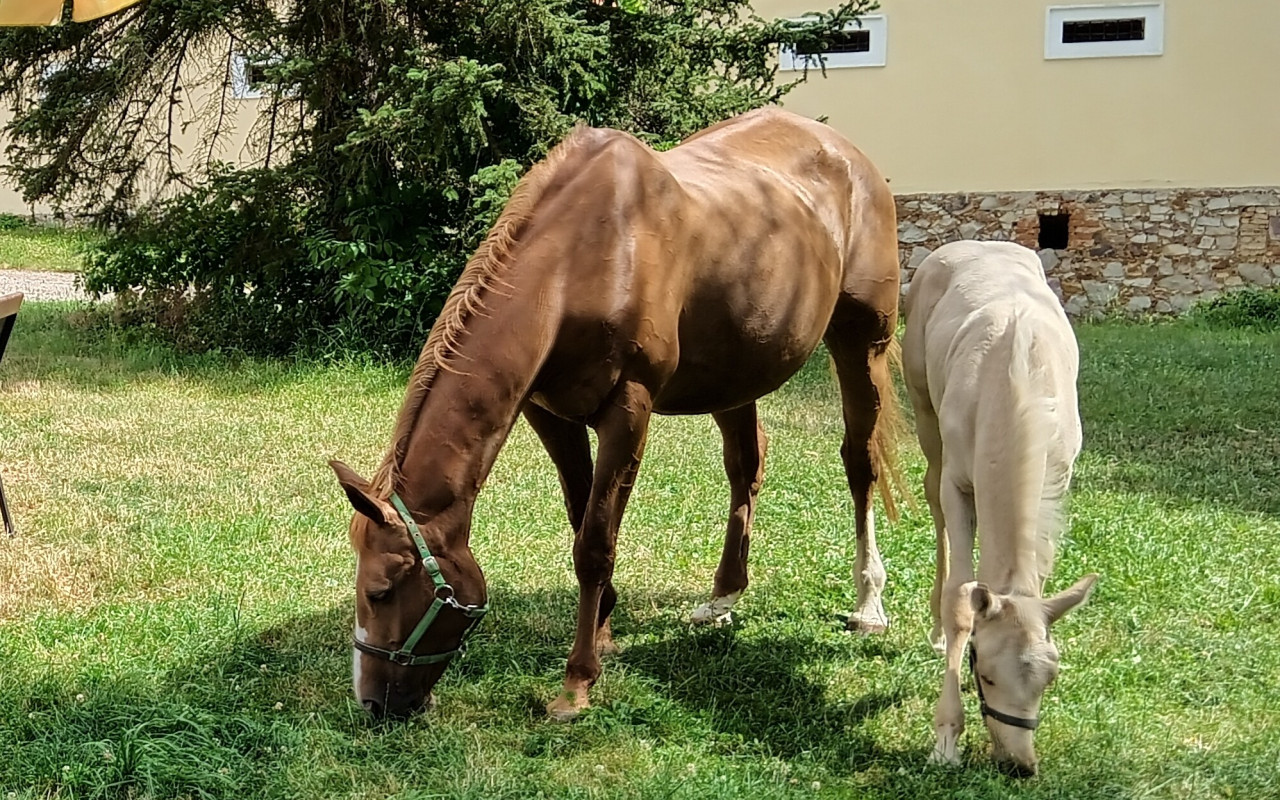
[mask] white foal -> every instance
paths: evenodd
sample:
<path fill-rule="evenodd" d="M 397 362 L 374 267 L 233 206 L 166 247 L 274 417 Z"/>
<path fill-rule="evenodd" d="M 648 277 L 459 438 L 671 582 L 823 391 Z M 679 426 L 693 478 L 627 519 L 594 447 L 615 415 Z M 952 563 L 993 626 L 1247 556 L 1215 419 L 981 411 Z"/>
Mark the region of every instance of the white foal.
<path fill-rule="evenodd" d="M 946 653 L 946 671 L 935 719 L 937 742 L 931 761 L 959 763 L 958 740 L 965 726 L 960 691 L 964 649 L 972 634 L 971 667 L 996 757 L 1021 775 L 1034 774 L 1038 765 L 1032 737 L 1044 692 L 1057 675 L 1059 655 L 1049 633 L 1050 624 L 1087 600 L 1097 576 L 1090 574 L 1057 596 L 1042 598 L 1042 589 L 1052 569 L 1056 537 L 1062 526 L 1061 507 L 1082 442 L 1076 388 L 1078 349 L 1069 321 L 1046 282 L 1037 254 L 1012 243 L 962 241 L 940 247 L 918 267 L 905 302 L 904 369 L 921 445 L 928 462 L 925 487 L 937 537 L 937 568 L 932 598 L 935 644 Z M 975 528 L 981 552 L 975 581 L 973 558 Z"/>

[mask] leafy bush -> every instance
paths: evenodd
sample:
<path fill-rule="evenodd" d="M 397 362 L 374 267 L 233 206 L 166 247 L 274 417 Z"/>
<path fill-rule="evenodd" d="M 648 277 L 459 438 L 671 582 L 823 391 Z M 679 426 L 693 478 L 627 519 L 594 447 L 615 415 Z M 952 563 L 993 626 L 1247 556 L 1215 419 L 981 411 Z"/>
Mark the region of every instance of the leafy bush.
<path fill-rule="evenodd" d="M 874 3 L 855 0 L 806 24 L 764 20 L 751 14 L 749 0 L 647 0 L 617 4 L 590 0 L 463 0 L 443 8 L 430 0 L 288 0 L 151 0 L 105 22 L 0 33 L 0 95 L 15 99 L 8 167 L 29 200 L 75 205 L 112 230 L 89 259 L 86 287 L 134 298 L 126 319 L 138 318 L 160 298 L 181 298 L 189 342 L 281 353 L 335 334 L 346 344 L 403 354 L 423 338 L 463 265 L 503 206 L 521 173 L 580 121 L 628 130 L 662 148 L 722 118 L 775 101 L 795 83 L 777 87 L 771 53 L 779 43 L 806 44 L 829 34 Z M 175 92 L 183 64 L 201 53 L 225 52 L 231 76 L 228 30 L 241 47 L 262 54 L 261 164 L 239 168 L 210 163 L 203 174 L 186 174 L 162 110 L 185 119 L 195 94 Z M 223 135 L 229 76 L 194 123 L 211 144 Z M 138 207 L 145 187 L 157 182 L 168 190 Z"/>
<path fill-rule="evenodd" d="M 1280 288 L 1249 289 L 1222 295 L 1194 307 L 1192 317 L 1213 329 L 1239 329 L 1266 332 L 1280 330 Z"/>

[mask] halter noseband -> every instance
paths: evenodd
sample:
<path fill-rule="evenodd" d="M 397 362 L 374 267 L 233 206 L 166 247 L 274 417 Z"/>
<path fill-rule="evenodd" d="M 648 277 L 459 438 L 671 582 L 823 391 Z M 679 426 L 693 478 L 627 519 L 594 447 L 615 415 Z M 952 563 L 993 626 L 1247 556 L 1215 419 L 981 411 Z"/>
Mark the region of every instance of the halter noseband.
<path fill-rule="evenodd" d="M 419 552 L 424 567 L 434 586 L 434 597 L 431 605 L 400 648 L 393 651 L 368 644 L 353 637 L 353 646 L 361 652 L 382 658 L 403 666 L 420 666 L 446 662 L 464 650 L 466 641 L 478 626 L 479 622 L 489 611 L 487 601 L 483 606 L 464 605 L 457 602 L 452 586 L 445 581 L 436 559 L 430 552 L 418 526 L 398 495 L 393 492 L 390 499 L 407 528 Z M 413 651 L 442 609 L 447 606 L 457 610 L 470 620 L 457 647 L 445 652 L 415 655 Z"/>
<path fill-rule="evenodd" d="M 1008 726 L 1034 731 L 1039 726 L 1039 718 L 1026 718 L 1009 715 L 992 708 L 986 703 L 982 686 L 982 680 L 977 671 L 976 661 L 977 657 L 975 644 L 970 638 L 969 647 L 969 665 L 974 681 L 980 705 L 982 717 L 989 717 Z"/>

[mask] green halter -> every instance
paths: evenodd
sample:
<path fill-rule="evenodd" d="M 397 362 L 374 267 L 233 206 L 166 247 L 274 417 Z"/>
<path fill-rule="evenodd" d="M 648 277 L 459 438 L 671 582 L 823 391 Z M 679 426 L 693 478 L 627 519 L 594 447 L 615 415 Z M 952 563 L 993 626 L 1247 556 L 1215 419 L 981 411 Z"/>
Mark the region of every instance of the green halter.
<path fill-rule="evenodd" d="M 456 601 L 453 588 L 445 581 L 436 559 L 430 552 L 416 523 L 399 496 L 393 492 L 390 499 L 407 528 L 420 554 L 423 565 L 434 586 L 434 597 L 431 605 L 401 647 L 397 650 L 382 649 L 353 638 L 353 644 L 356 649 L 368 654 L 381 657 L 403 666 L 423 666 L 448 661 L 463 651 L 466 641 L 478 626 L 479 622 L 488 611 L 488 604 L 481 606 L 462 605 Z M 442 609 L 447 606 L 451 607 L 472 620 L 464 631 L 461 640 L 455 649 L 438 653 L 415 655 L 413 651 Z"/>

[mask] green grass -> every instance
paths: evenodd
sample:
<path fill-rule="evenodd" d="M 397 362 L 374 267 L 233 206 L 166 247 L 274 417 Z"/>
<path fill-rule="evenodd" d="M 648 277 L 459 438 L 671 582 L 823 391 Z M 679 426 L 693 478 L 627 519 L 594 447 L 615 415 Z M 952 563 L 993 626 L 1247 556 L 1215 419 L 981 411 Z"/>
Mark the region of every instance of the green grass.
<path fill-rule="evenodd" d="M 76 272 L 82 270 L 83 250 L 97 241 L 98 235 L 90 231 L 22 224 L 0 224 L 0 269 L 36 270 L 43 271 Z M 0 223 L 15 219 L 0 214 Z"/>
<path fill-rule="evenodd" d="M 514 431 L 477 508 L 473 541 L 490 581 L 494 609 L 467 654 L 437 688 L 438 710 L 402 724 L 373 724 L 352 701 L 349 685 L 353 561 L 344 536 L 348 509 L 324 462 L 335 456 L 368 471 L 381 455 L 407 372 L 382 366 L 190 359 L 109 339 L 92 342 L 64 324 L 65 306 L 25 307 L 0 376 L 0 462 L 22 535 L 0 545 L 0 788 L 9 797 L 446 797 L 699 798 L 703 797 L 1100 798 L 1271 797 L 1280 785 L 1280 647 L 1280 336 L 1110 323 L 1080 329 L 1086 446 L 1052 590 L 1093 569 L 1103 574 L 1092 603 L 1058 625 L 1064 672 L 1047 699 L 1039 732 L 1042 776 L 1021 783 L 992 769 L 971 693 L 963 769 L 926 768 L 942 664 L 926 643 L 933 546 L 924 503 L 880 531 L 892 628 L 878 639 L 844 635 L 835 614 L 853 607 L 851 509 L 839 463 L 836 400 L 825 365 L 818 361 L 761 407 L 772 445 L 752 554 L 752 581 L 732 629 L 690 630 L 683 619 L 709 590 L 728 503 L 715 428 L 708 418 L 658 419 L 621 536 L 615 628 L 624 651 L 608 663 L 586 718 L 568 726 L 547 722 L 540 708 L 557 690 L 570 641 L 575 597 L 567 530 L 554 473 L 527 426 Z M 918 495 L 922 464 L 914 443 L 906 449 L 909 480 Z"/>

